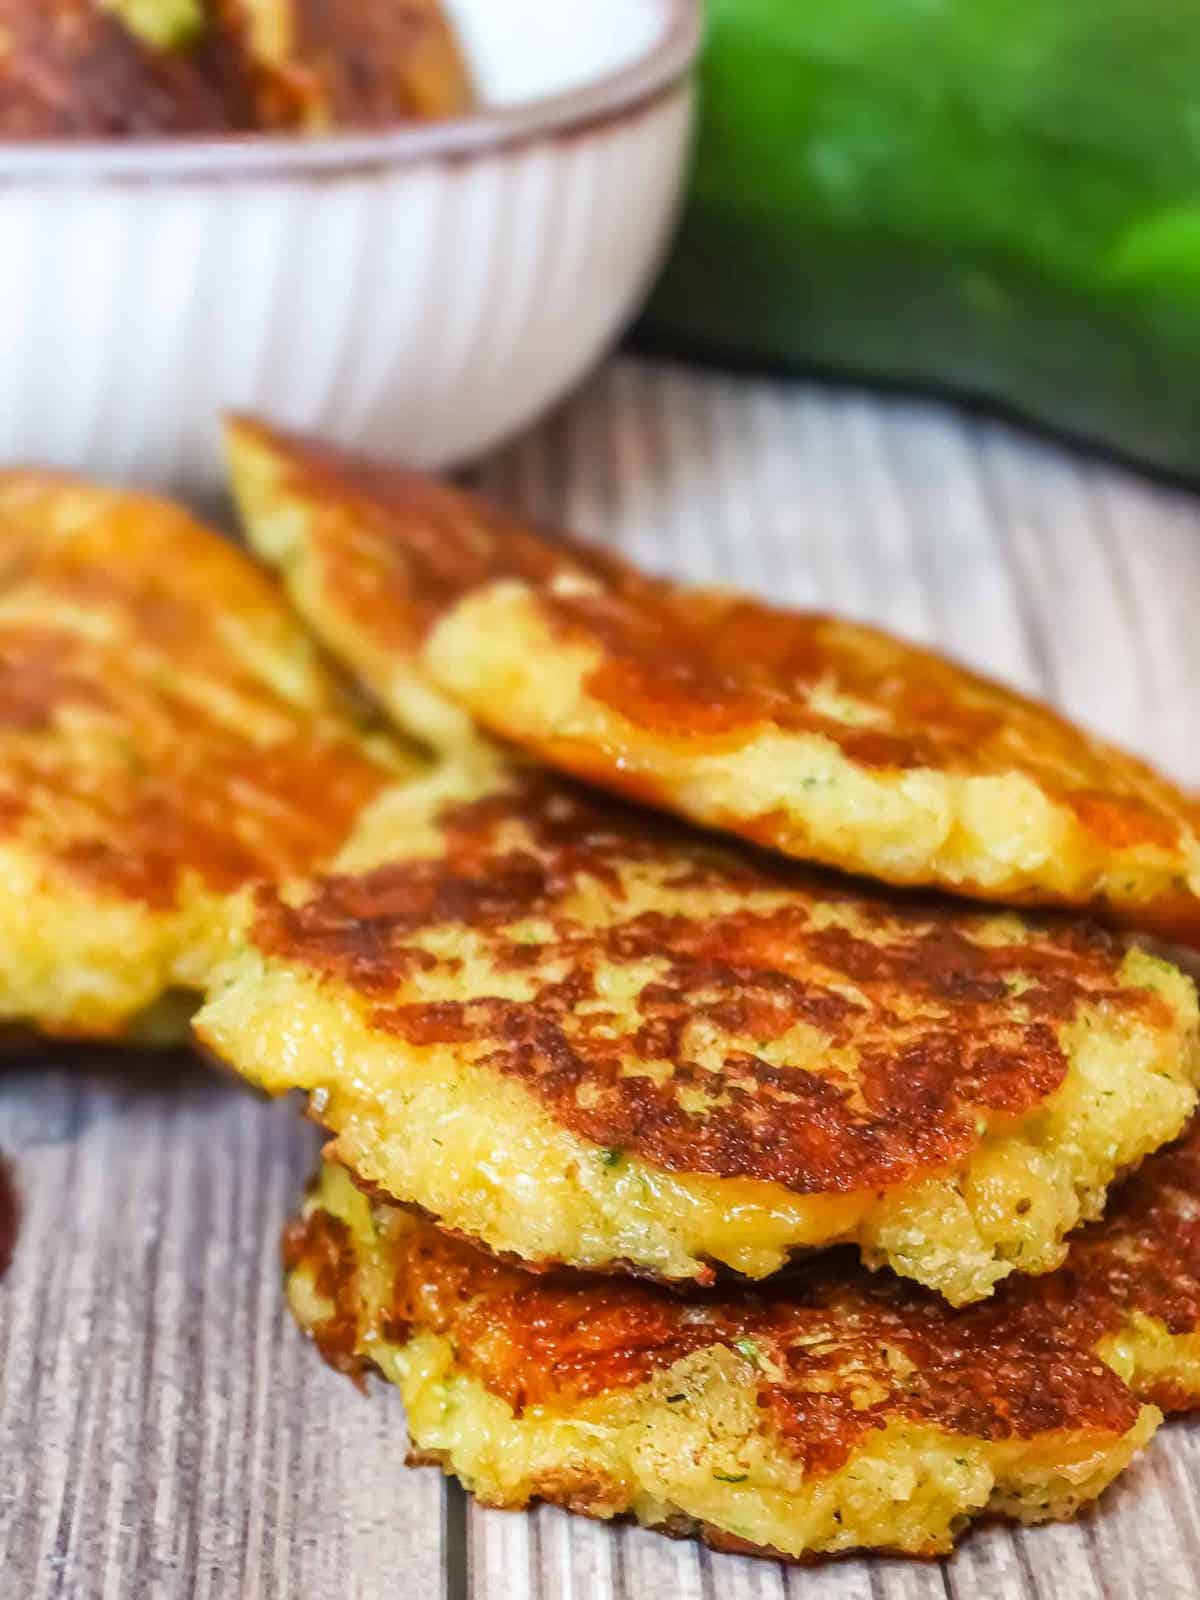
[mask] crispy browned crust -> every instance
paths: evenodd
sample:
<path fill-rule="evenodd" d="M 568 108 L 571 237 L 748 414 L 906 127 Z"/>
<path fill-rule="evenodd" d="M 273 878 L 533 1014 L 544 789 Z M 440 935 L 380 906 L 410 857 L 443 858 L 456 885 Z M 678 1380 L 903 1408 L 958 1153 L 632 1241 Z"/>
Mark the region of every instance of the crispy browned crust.
<path fill-rule="evenodd" d="M 872 628 L 816 613 L 786 612 L 751 598 L 703 591 L 645 576 L 619 559 L 538 527 L 462 490 L 254 423 L 238 422 L 287 465 L 289 488 L 316 510 L 311 532 L 331 606 L 352 619 L 378 646 L 409 654 L 458 602 L 503 578 L 527 584 L 544 624 L 566 639 L 584 641 L 600 658 L 585 684 L 589 696 L 635 729 L 708 760 L 769 731 L 820 735 L 861 769 L 901 772 L 919 768 L 949 774 L 1021 773 L 1074 815 L 1102 852 L 1146 845 L 1178 853 L 1181 877 L 1189 870 L 1185 846 L 1196 830 L 1197 809 L 1176 787 L 1134 758 L 1092 738 L 1050 709 L 941 657 Z M 637 800 L 674 808 L 678 797 L 625 759 L 620 737 L 547 739 L 496 716 L 494 731 L 525 745 L 549 763 Z M 1189 943 L 1200 942 L 1200 899 L 1183 883 L 1148 904 L 1098 906 L 1107 918 Z M 821 684 L 875 707 L 886 726 L 853 726 L 822 713 L 809 696 Z M 781 817 L 728 815 L 721 823 L 761 844 L 803 853 Z M 1032 889 L 1016 897 L 1045 904 L 1053 893 Z M 963 881 L 956 889 L 986 895 L 986 888 Z M 473 704 L 472 710 L 487 722 L 493 709 Z M 560 581 L 583 575 L 586 586 Z"/>
<path fill-rule="evenodd" d="M 1015 1280 L 1001 1289 L 1002 1298 L 1020 1317 L 1070 1322 L 1080 1343 L 1091 1346 L 1119 1330 L 1137 1313 L 1161 1323 L 1172 1337 L 1200 1333 L 1200 1119 L 1194 1119 L 1183 1139 L 1153 1155 L 1113 1196 L 1105 1219 L 1081 1231 L 1072 1242 L 1067 1262 L 1055 1273 L 1037 1280 Z M 1200 1398 L 1193 1389 L 1174 1379 L 1153 1382 L 1141 1396 L 1167 1411 L 1192 1408 Z"/>
<path fill-rule="evenodd" d="M 317 439 L 283 432 L 251 418 L 236 418 L 237 431 L 269 447 L 275 460 L 286 463 L 289 486 L 318 512 L 313 532 L 324 583 L 332 602 L 381 645 L 410 653 L 444 614 L 464 596 L 502 578 L 518 578 L 540 588 L 582 569 L 613 586 L 650 583 L 613 556 L 550 532 L 488 500 L 429 476 L 342 451 Z"/>
<path fill-rule="evenodd" d="M 695 1350 L 721 1344 L 755 1364 L 760 1404 L 781 1443 L 813 1476 L 835 1471 L 872 1431 L 896 1420 L 924 1423 L 977 1439 L 1026 1439 L 1064 1428 L 1119 1433 L 1131 1426 L 1141 1401 L 1172 1409 L 1192 1408 L 1200 1398 L 1191 1386 L 1134 1373 L 1132 1390 L 1095 1355 L 1097 1345 L 1140 1311 L 1176 1335 L 1200 1333 L 1200 1120 L 1174 1147 L 1155 1156 L 1115 1195 L 1107 1218 L 1076 1237 L 1066 1265 L 1053 1275 L 1007 1282 L 988 1303 L 954 1311 L 928 1292 L 884 1274 L 869 1277 L 842 1251 L 752 1293 L 675 1295 L 653 1285 L 594 1280 L 568 1271 L 537 1277 L 420 1223 L 415 1229 L 383 1230 L 395 1275 L 392 1301 L 381 1321 L 373 1310 L 370 1323 L 387 1340 L 401 1344 L 414 1332 L 430 1331 L 450 1340 L 457 1365 L 520 1415 L 528 1407 L 567 1411 L 600 1395 L 641 1385 Z M 287 1266 L 309 1272 L 335 1310 L 316 1334 L 323 1353 L 342 1367 L 368 1324 L 359 1300 L 353 1244 L 343 1222 L 318 1209 L 288 1229 Z M 585 1513 L 611 1514 L 603 1484 L 590 1496 L 564 1469 L 564 1483 L 539 1485 L 541 1494 Z M 689 1525 L 664 1532 L 701 1532 L 717 1549 L 746 1549 L 723 1532 Z M 436 1452 L 419 1458 L 444 1464 Z"/>
<path fill-rule="evenodd" d="M 96 0 L 0 0 L 0 138 L 55 138 L 151 137 L 164 134 L 211 133 L 245 126 L 245 116 L 236 99 L 217 81 L 204 57 L 185 58 L 147 48 Z"/>
<path fill-rule="evenodd" d="M 588 1278 L 568 1271 L 541 1277 L 511 1267 L 424 1224 L 393 1241 L 394 1293 L 377 1331 L 389 1342 L 404 1343 L 412 1332 L 431 1331 L 451 1341 L 457 1366 L 521 1415 L 528 1407 L 564 1412 L 605 1394 L 640 1386 L 694 1352 L 720 1345 L 755 1367 L 758 1402 L 782 1448 L 814 1476 L 835 1472 L 874 1431 L 892 1422 L 925 1423 L 964 1437 L 989 1440 L 1029 1439 L 1060 1430 L 1092 1430 L 1118 1437 L 1134 1425 L 1140 1406 L 1128 1387 L 1082 1343 L 1072 1319 L 1040 1314 L 1035 1288 L 1024 1313 L 1016 1316 L 1004 1291 L 988 1303 L 955 1312 L 934 1295 L 887 1275 L 869 1276 L 841 1251 L 760 1291 L 736 1296 L 675 1295 L 651 1285 Z M 320 1209 L 289 1229 L 287 1266 L 318 1274 L 317 1289 L 336 1309 L 316 1331 L 320 1349 L 339 1366 L 358 1345 L 360 1314 L 352 1243 L 345 1225 Z"/>
<path fill-rule="evenodd" d="M 528 773 L 480 801 L 447 805 L 435 820 L 445 853 L 350 877 L 324 877 L 295 905 L 268 886 L 258 892 L 252 939 L 265 954 L 342 984 L 365 1002 L 370 1027 L 412 1046 L 459 1045 L 490 1070 L 517 1080 L 567 1128 L 613 1154 L 632 1153 L 666 1169 L 776 1181 L 801 1194 L 852 1192 L 909 1182 L 966 1160 L 981 1143 L 980 1119 L 1025 1115 L 1059 1089 L 1069 1067 L 1059 1033 L 1086 1007 L 1109 1006 L 1152 1024 L 1170 1021 L 1160 996 L 1119 982 L 1124 945 L 1091 924 L 1056 917 L 1000 935 L 996 917 L 937 900 L 875 891 L 754 852 L 719 848 L 688 831 L 539 774 Z M 455 979 L 456 959 L 431 953 L 429 934 L 458 928 L 484 943 L 493 969 L 539 976 L 536 992 L 521 1002 L 468 993 L 462 1000 L 420 1001 L 419 984 Z M 733 908 L 702 916 L 626 909 L 621 873 L 632 866 L 697 895 L 728 891 Z M 597 1003 L 606 973 L 653 962 L 628 1011 L 620 1016 Z M 822 1040 L 810 1068 L 769 1064 L 770 1047 L 800 1026 Z M 578 922 L 566 908 L 590 882 L 606 895 L 601 926 Z M 717 1042 L 703 1066 L 692 1057 L 699 1031 Z M 630 1059 L 659 1064 L 654 1073 L 630 1075 L 622 1067 Z M 830 910 L 841 907 L 853 926 L 831 926 Z M 767 892 L 782 898 L 760 910 L 752 898 Z M 532 944 L 515 930 L 543 929 Z"/>
<path fill-rule="evenodd" d="M 0 595 L 12 610 L 0 626 L 0 840 L 24 843 L 47 867 L 101 894 L 164 910 L 175 904 L 184 874 L 221 893 L 255 877 L 305 871 L 330 859 L 367 803 L 392 775 L 355 737 L 330 678 L 310 703 L 293 703 L 241 658 L 229 629 L 240 628 L 268 650 L 298 634 L 274 587 L 238 550 L 173 506 L 135 495 L 117 495 L 46 475 L 0 474 Z M 224 696 L 236 697 L 254 730 L 211 707 Z M 68 511 L 76 519 L 68 537 L 59 525 Z"/>
<path fill-rule="evenodd" d="M 334 1306 L 329 1317 L 310 1331 L 326 1364 L 359 1382 L 372 1365 L 357 1352 L 358 1300 L 354 1252 L 344 1224 L 324 1211 L 316 1211 L 306 1218 L 291 1221 L 286 1227 L 282 1239 L 282 1258 L 285 1271 L 292 1272 L 303 1264 L 319 1294 Z"/>

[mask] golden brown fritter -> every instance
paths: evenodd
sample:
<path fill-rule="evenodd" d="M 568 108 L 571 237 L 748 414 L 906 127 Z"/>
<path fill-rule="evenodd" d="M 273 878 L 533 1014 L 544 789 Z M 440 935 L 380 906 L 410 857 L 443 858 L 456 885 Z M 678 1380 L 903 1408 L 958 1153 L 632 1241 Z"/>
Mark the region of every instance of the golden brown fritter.
<path fill-rule="evenodd" d="M 197 1030 L 209 1048 L 270 1093 L 303 1088 L 342 1160 L 387 1195 L 419 1205 L 450 1228 L 524 1260 L 705 1280 L 714 1261 L 761 1278 L 801 1248 L 842 1241 L 961 1302 L 985 1296 L 1013 1268 L 1042 1273 L 1062 1260 L 1066 1232 L 1099 1210 L 1113 1175 L 1179 1133 L 1196 1101 L 1197 1013 L 1194 986 L 1175 969 L 1085 922 L 1023 917 L 872 889 L 748 849 L 721 845 L 676 823 L 540 774 L 476 760 L 395 791 L 345 849 L 337 876 L 257 893 L 247 905 L 245 932 L 211 982 Z"/>
<path fill-rule="evenodd" d="M 284 1242 L 291 1306 L 331 1364 L 354 1375 L 376 1368 L 402 1389 L 417 1460 L 442 1464 L 487 1504 L 519 1508 L 540 1497 L 601 1518 L 627 1514 L 672 1532 L 697 1531 L 716 1547 L 797 1557 L 869 1546 L 920 1554 L 944 1552 L 969 1517 L 991 1510 L 1030 1522 L 1069 1516 L 1110 1482 L 1159 1421 L 1158 1403 L 1184 1407 L 1200 1401 L 1200 1250 L 1196 1228 L 1200 1177 L 1194 1131 L 1180 1151 L 1150 1158 L 1136 1184 L 1119 1192 L 1110 1217 L 1073 1244 L 1066 1268 L 1043 1279 L 1012 1279 L 986 1304 L 958 1310 L 889 1274 L 870 1277 L 840 1252 L 753 1293 L 676 1296 L 653 1286 L 560 1273 L 540 1277 L 506 1265 L 388 1204 L 368 1200 L 343 1170 L 327 1166 Z"/>
<path fill-rule="evenodd" d="M 447 747 L 469 737 L 470 717 L 562 770 L 790 854 L 901 885 L 928 886 L 1004 903 L 1088 905 L 1111 920 L 1200 944 L 1200 846 L 1195 805 L 1141 762 L 1081 732 L 1050 710 L 876 629 L 645 577 L 612 557 L 560 539 L 446 484 L 367 463 L 243 421 L 228 432 L 236 488 L 251 540 L 264 558 L 282 567 L 300 609 L 412 732 Z"/>
<path fill-rule="evenodd" d="M 233 546 L 168 503 L 43 474 L 10 472 L 0 480 L 0 1022 L 30 1022 L 51 1033 L 105 1037 L 119 1034 L 174 985 L 195 986 L 219 931 L 225 897 L 253 878 L 305 872 L 331 860 L 371 799 L 405 766 L 398 747 L 357 729 L 347 699 L 269 581 Z"/>

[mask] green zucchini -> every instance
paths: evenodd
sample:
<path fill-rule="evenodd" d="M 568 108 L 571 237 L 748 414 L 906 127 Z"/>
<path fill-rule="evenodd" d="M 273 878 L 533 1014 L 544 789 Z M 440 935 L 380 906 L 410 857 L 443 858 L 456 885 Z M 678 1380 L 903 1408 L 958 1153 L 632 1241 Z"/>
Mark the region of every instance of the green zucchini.
<path fill-rule="evenodd" d="M 1200 476 L 1200 0 L 710 0 L 697 161 L 682 231 L 647 316 L 656 341 L 772 366 L 821 368 L 973 395 L 1170 470 Z"/>

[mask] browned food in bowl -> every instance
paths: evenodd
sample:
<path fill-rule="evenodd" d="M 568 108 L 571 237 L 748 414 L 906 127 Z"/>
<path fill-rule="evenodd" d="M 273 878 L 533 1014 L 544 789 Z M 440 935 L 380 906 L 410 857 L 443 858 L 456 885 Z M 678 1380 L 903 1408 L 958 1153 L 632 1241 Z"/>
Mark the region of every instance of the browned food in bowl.
<path fill-rule="evenodd" d="M 256 122 L 260 127 L 318 131 L 339 126 L 379 126 L 402 120 L 434 120 L 466 112 L 471 103 L 471 89 L 463 56 L 438 0 L 214 0 L 218 31 L 231 43 L 248 76 Z"/>
<path fill-rule="evenodd" d="M 468 70 L 438 0 L 101 0 L 0 0 L 0 139 L 132 138 L 259 131 L 316 132 L 449 117 L 464 112 L 472 101 Z"/>
<path fill-rule="evenodd" d="M 131 137 L 227 131 L 245 125 L 229 95 L 202 62 L 189 54 L 152 48 L 113 14 L 90 0 L 0 0 L 0 139 Z"/>

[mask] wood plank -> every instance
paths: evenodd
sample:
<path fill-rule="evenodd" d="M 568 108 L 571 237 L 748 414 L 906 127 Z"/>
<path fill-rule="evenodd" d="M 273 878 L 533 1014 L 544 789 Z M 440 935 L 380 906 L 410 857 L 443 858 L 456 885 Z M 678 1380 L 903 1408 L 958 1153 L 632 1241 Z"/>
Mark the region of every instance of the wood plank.
<path fill-rule="evenodd" d="M 0 1147 L 14 1154 L 24 1216 L 14 1264 L 0 1291 L 0 1563 L 4 1594 L 95 1600 L 141 1596 L 260 1596 L 268 1600 L 335 1594 L 370 1600 L 394 1593 L 397 1576 L 430 1600 L 443 1595 L 443 1485 L 437 1474 L 404 1470 L 406 1438 L 399 1400 L 380 1385 L 368 1400 L 322 1366 L 291 1325 L 280 1294 L 279 1233 L 315 1162 L 314 1130 L 182 1058 L 126 1062 L 116 1057 L 6 1065 L 0 1077 Z"/>

